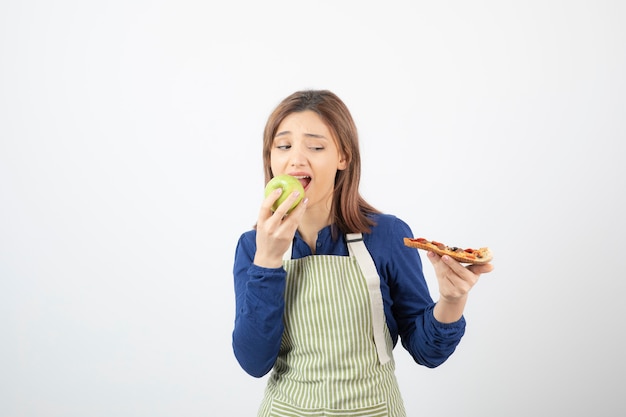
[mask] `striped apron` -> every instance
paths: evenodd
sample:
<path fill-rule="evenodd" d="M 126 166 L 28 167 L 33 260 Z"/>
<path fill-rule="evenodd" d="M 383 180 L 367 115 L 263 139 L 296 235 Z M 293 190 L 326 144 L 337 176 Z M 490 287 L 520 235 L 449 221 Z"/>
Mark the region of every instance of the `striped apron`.
<path fill-rule="evenodd" d="M 287 272 L 286 280 L 284 322 L 285 326 L 278 357 L 268 381 L 263 400 L 258 413 L 259 417 L 305 416 L 310 417 L 334 416 L 371 417 L 400 417 L 406 415 L 395 375 L 395 364 L 392 354 L 392 340 L 385 320 L 379 278 L 374 263 L 359 234 L 348 234 L 347 239 L 350 256 L 315 255 L 295 260 L 291 259 L 291 247 L 286 254 L 284 265 Z"/>

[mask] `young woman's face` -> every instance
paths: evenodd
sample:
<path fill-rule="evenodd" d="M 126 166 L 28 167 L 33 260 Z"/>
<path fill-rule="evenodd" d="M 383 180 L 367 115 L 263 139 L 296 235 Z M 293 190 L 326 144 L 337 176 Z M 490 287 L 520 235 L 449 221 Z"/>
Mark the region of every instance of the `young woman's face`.
<path fill-rule="evenodd" d="M 279 124 L 270 153 L 272 175 L 288 174 L 299 178 L 304 187 L 306 196 L 309 200 L 308 205 L 311 209 L 314 205 L 324 204 L 330 209 L 336 171 L 346 169 L 346 162 L 337 147 L 335 140 L 327 126 L 315 112 L 308 110 L 301 112 L 291 113 Z"/>

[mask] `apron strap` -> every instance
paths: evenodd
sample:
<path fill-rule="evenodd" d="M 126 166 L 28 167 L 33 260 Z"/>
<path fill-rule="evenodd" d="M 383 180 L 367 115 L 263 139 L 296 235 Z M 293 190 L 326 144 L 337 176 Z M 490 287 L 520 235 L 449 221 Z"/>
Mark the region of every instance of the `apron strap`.
<path fill-rule="evenodd" d="M 377 350 L 380 363 L 384 365 L 391 359 L 386 348 L 386 341 L 384 333 L 384 326 L 386 325 L 383 301 L 380 289 L 380 278 L 372 258 L 363 241 L 362 233 L 346 234 L 346 240 L 349 252 L 351 256 L 355 256 L 358 264 L 361 269 L 366 281 L 370 298 L 374 341 Z"/>

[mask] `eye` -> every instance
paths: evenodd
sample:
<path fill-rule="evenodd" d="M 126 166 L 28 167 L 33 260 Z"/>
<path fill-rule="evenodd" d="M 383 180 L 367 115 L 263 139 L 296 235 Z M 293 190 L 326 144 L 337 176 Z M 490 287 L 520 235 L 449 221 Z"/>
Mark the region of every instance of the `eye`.
<path fill-rule="evenodd" d="M 314 151 L 320 151 L 324 150 L 324 147 L 318 146 L 312 146 L 308 148 Z"/>
<path fill-rule="evenodd" d="M 277 145 L 276 148 L 282 150 L 286 150 L 291 148 L 291 145 Z"/>

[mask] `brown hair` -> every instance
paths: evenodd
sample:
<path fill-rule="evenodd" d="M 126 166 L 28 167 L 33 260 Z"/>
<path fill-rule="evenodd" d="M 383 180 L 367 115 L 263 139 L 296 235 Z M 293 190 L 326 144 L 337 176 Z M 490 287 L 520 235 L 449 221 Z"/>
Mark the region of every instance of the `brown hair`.
<path fill-rule="evenodd" d="M 331 220 L 333 227 L 333 237 L 336 237 L 338 229 L 341 233 L 368 233 L 375 223 L 369 215 L 381 212 L 364 200 L 359 191 L 359 187 L 361 171 L 361 163 L 357 128 L 347 107 L 341 99 L 333 93 L 327 90 L 306 90 L 293 93 L 280 102 L 268 118 L 264 131 L 263 146 L 263 159 L 265 179 L 266 184 L 272 177 L 270 158 L 274 137 L 281 122 L 291 113 L 309 110 L 318 114 L 330 130 L 337 142 L 337 146 L 341 154 L 345 156 L 347 164 L 346 169 L 337 172 L 331 210 Z"/>

